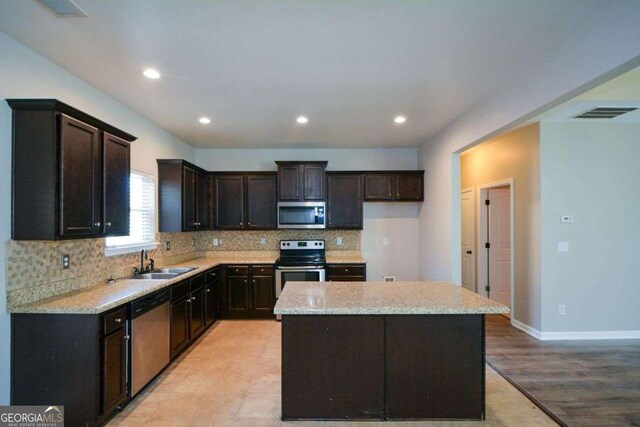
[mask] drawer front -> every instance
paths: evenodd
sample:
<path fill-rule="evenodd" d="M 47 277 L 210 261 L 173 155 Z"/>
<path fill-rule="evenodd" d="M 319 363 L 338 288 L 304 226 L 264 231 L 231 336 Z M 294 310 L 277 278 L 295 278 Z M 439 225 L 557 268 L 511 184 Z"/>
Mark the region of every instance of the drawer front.
<path fill-rule="evenodd" d="M 114 312 L 108 314 L 104 316 L 104 335 L 107 335 L 119 329 L 124 327 L 127 319 L 127 313 L 126 308 L 121 308 Z"/>
<path fill-rule="evenodd" d="M 234 276 L 248 276 L 249 272 L 249 266 L 229 265 L 226 270 L 227 276 L 233 277 Z"/>
<path fill-rule="evenodd" d="M 251 267 L 251 274 L 254 276 L 273 276 L 274 274 L 274 269 L 272 266 L 268 265 L 254 265 L 252 266 Z"/>
<path fill-rule="evenodd" d="M 219 277 L 219 270 L 220 269 L 216 268 L 205 272 L 205 283 L 210 283 L 218 279 Z"/>
<path fill-rule="evenodd" d="M 178 284 L 172 286 L 171 291 L 171 301 L 175 301 L 188 295 L 190 291 L 190 282 L 191 281 L 187 280 L 186 281 L 178 283 Z"/>
<path fill-rule="evenodd" d="M 205 283 L 205 273 L 198 275 L 191 278 L 190 277 L 191 288 L 192 290 L 200 287 L 204 285 Z"/>
<path fill-rule="evenodd" d="M 334 276 L 327 279 L 327 281 L 332 282 L 365 282 L 367 278 L 363 275 L 364 276 Z"/>
<path fill-rule="evenodd" d="M 327 266 L 327 274 L 331 279 L 335 279 L 337 277 L 342 277 L 365 276 L 366 274 L 366 267 L 360 264 L 356 265 L 348 264 L 350 265 L 339 265 L 336 264 Z"/>

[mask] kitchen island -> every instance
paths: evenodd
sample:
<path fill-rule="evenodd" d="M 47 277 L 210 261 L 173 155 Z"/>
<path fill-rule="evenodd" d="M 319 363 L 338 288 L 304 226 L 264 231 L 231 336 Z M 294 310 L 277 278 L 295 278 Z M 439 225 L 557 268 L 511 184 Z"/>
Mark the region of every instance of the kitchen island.
<path fill-rule="evenodd" d="M 273 311 L 282 316 L 282 419 L 352 420 L 485 419 L 485 349 L 484 314 L 509 313 L 509 308 L 453 284 L 443 282 L 288 282 Z"/>

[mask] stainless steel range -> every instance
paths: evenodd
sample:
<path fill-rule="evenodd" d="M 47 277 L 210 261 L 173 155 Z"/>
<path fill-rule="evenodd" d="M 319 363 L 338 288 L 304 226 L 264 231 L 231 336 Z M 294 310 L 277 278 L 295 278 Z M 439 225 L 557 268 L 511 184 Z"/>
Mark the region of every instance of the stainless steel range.
<path fill-rule="evenodd" d="M 280 257 L 276 262 L 275 268 L 276 278 L 276 300 L 280 297 L 282 290 L 288 281 L 325 281 L 325 240 L 282 240 L 280 243 Z"/>

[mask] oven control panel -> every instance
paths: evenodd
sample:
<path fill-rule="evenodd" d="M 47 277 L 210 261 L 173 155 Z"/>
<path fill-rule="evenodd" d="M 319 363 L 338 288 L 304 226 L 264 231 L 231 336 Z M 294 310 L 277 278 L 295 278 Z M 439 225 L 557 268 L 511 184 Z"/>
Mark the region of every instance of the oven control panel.
<path fill-rule="evenodd" d="M 281 240 L 280 243 L 280 250 L 296 250 L 325 249 L 325 240 Z"/>

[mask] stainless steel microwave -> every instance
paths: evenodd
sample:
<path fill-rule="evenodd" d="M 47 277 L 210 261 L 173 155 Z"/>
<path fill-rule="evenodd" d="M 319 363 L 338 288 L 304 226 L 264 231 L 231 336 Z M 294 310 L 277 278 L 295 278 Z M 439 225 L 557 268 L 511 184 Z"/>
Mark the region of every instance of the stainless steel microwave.
<path fill-rule="evenodd" d="M 278 202 L 278 229 L 325 229 L 325 202 Z"/>

